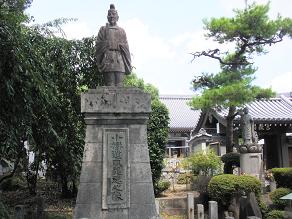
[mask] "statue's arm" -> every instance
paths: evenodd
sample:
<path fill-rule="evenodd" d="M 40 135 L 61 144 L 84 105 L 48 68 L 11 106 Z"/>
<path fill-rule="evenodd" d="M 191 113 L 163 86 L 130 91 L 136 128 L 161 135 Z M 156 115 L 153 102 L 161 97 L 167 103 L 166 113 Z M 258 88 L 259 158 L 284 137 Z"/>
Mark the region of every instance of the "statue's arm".
<path fill-rule="evenodd" d="M 104 26 L 100 28 L 98 35 L 96 39 L 95 53 L 96 57 L 96 62 L 99 72 L 102 72 L 104 67 L 102 62 L 106 51 L 108 47 L 108 43 L 106 37 L 106 27 Z"/>
<path fill-rule="evenodd" d="M 123 60 L 125 65 L 125 72 L 126 74 L 130 74 L 132 70 L 131 61 L 131 57 L 129 49 L 129 46 L 127 40 L 126 34 L 124 30 L 122 28 L 121 31 L 121 38 L 119 43 L 119 47 L 121 51 Z"/>

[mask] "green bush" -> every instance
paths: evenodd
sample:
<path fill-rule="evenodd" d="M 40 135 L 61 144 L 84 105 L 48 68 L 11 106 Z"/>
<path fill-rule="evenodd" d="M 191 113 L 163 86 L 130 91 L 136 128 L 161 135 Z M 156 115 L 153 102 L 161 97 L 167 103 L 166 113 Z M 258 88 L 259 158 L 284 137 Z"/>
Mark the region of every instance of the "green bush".
<path fill-rule="evenodd" d="M 273 210 L 267 213 L 265 218 L 268 219 L 284 219 L 284 211 L 277 210 Z"/>
<path fill-rule="evenodd" d="M 292 168 L 273 168 L 271 171 L 273 175 L 278 187 L 288 188 L 292 189 Z"/>
<path fill-rule="evenodd" d="M 18 176 L 10 178 L 9 178 L 5 180 L 1 183 L 0 188 L 4 191 L 14 191 L 25 188 L 25 181 L 20 177 L 16 177 Z"/>
<path fill-rule="evenodd" d="M 214 176 L 210 181 L 208 187 L 208 192 L 210 197 L 222 205 L 226 207 L 228 207 L 232 198 L 238 195 L 247 194 L 251 192 L 254 192 L 259 202 L 260 198 L 261 188 L 261 182 L 255 177 L 246 175 L 238 176 L 230 174 L 221 174 L 223 175 Z"/>
<path fill-rule="evenodd" d="M 277 189 L 270 193 L 269 195 L 272 201 L 275 208 L 283 210 L 288 204 L 289 202 L 289 200 L 281 200 L 280 198 L 292 192 L 289 188 L 277 188 Z"/>
<path fill-rule="evenodd" d="M 193 180 L 193 178 L 191 174 L 187 173 L 182 173 L 178 175 L 177 180 L 177 184 L 188 184 L 192 182 Z"/>
<path fill-rule="evenodd" d="M 160 194 L 164 191 L 168 189 L 170 187 L 171 183 L 169 181 L 165 180 L 159 180 L 155 187 L 154 188 L 155 196 L 156 196 Z"/>
<path fill-rule="evenodd" d="M 212 176 L 218 174 L 222 172 L 222 166 L 223 164 L 219 156 L 217 156 L 215 152 L 212 150 L 208 150 L 206 151 L 202 151 L 195 153 L 192 154 L 182 162 L 182 166 L 183 165 L 185 169 L 190 169 L 193 173 L 195 175 L 201 175 Z"/>
<path fill-rule="evenodd" d="M 240 154 L 236 152 L 230 152 L 232 153 L 227 153 L 222 156 L 221 157 L 222 162 L 226 164 L 230 164 L 230 165 L 239 167 L 240 165 Z"/>
<path fill-rule="evenodd" d="M 8 211 L 2 202 L 0 200 L 0 219 L 6 219 L 10 217 Z"/>

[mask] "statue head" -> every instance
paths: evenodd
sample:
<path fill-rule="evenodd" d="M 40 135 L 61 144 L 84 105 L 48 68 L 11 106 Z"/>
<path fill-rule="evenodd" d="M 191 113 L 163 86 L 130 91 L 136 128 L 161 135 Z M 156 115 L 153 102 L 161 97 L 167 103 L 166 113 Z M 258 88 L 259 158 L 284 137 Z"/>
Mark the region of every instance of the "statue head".
<path fill-rule="evenodd" d="M 249 112 L 248 106 L 247 108 L 246 106 L 243 110 L 244 114 L 248 114 Z"/>
<path fill-rule="evenodd" d="M 117 10 L 115 8 L 114 4 L 111 4 L 110 6 L 110 10 L 109 8 L 107 18 L 110 25 L 115 26 L 119 18 Z"/>

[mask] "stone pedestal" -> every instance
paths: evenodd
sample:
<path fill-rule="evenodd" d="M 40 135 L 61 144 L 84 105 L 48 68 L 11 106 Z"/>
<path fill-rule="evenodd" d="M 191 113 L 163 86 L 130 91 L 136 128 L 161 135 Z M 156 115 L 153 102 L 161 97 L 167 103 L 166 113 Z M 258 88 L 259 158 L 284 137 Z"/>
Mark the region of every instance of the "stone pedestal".
<path fill-rule="evenodd" d="M 262 162 L 261 153 L 241 153 L 240 156 L 240 163 L 241 173 L 243 173 L 254 176 L 258 177 L 260 180 L 262 168 Z"/>
<path fill-rule="evenodd" d="M 81 95 L 81 110 L 85 117 L 86 126 L 86 135 L 84 153 L 80 182 L 74 215 L 75 219 L 85 218 L 92 219 L 145 219 L 157 217 L 152 181 L 147 140 L 147 123 L 149 115 L 151 111 L 150 96 L 138 89 L 133 88 L 111 87 L 104 87 L 92 90 Z"/>

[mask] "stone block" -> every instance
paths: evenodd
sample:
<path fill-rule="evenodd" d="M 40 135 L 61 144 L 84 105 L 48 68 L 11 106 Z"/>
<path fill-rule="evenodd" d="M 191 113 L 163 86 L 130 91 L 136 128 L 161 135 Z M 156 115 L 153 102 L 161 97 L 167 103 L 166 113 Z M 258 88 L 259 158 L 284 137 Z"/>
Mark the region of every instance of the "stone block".
<path fill-rule="evenodd" d="M 131 163 L 142 162 L 150 162 L 148 146 L 147 144 L 131 144 L 130 149 L 130 161 Z"/>
<path fill-rule="evenodd" d="M 147 121 L 151 112 L 150 95 L 136 88 L 113 87 L 101 87 L 82 94 L 81 101 L 81 110 L 84 114 L 85 122 L 87 126 L 86 131 L 85 145 L 83 161 L 78 194 L 76 204 L 74 218 L 77 219 L 85 218 L 92 219 L 138 219 L 142 218 L 149 219 L 157 218 L 150 166 L 149 161 L 149 154 L 147 142 Z"/>
<path fill-rule="evenodd" d="M 243 173 L 255 176 L 259 178 L 261 173 L 260 172 L 262 168 L 262 164 L 261 153 L 242 153 L 244 154 L 240 154 L 240 163 L 241 173 Z"/>
<path fill-rule="evenodd" d="M 142 182 L 151 183 L 152 185 L 152 180 L 150 164 L 148 163 L 132 163 L 131 165 L 131 169 L 130 173 L 131 177 L 131 183 L 135 183 Z"/>
<path fill-rule="evenodd" d="M 87 125 L 86 130 L 86 135 L 85 142 L 88 143 L 102 143 L 102 139 L 103 135 L 101 127 L 100 129 L 97 125 Z"/>
<path fill-rule="evenodd" d="M 101 183 L 102 181 L 102 163 L 100 162 L 83 162 L 82 167 L 82 169 L 80 177 L 80 183 L 84 182 L 89 183 Z"/>
<path fill-rule="evenodd" d="M 149 219 L 156 218 L 158 214 L 157 214 L 155 206 L 155 204 L 145 204 L 142 206 L 138 204 L 131 204 L 131 207 L 129 213 L 130 217 L 128 218 L 133 219 L 142 219 L 141 215 L 143 215 L 148 216 L 144 218 L 146 219 Z"/>
<path fill-rule="evenodd" d="M 83 158 L 83 162 L 101 162 L 102 160 L 102 144 L 98 143 L 86 143 L 84 149 Z"/>
<path fill-rule="evenodd" d="M 110 219 L 129 219 L 129 209 L 108 209 L 107 211 L 103 211 L 103 217 L 101 218 Z"/>
<path fill-rule="evenodd" d="M 152 181 L 148 183 L 132 183 L 130 189 L 130 202 L 132 207 L 132 204 L 138 204 L 141 206 L 147 204 L 152 204 L 154 207 L 155 209 L 154 196 Z"/>
<path fill-rule="evenodd" d="M 129 112 L 134 113 L 138 113 L 142 112 L 149 113 L 151 112 L 151 99 L 149 94 L 145 93 L 139 89 L 135 88 L 113 87 L 102 87 L 100 88 L 87 90 L 89 91 L 81 94 L 81 112 L 92 113 L 104 113 L 102 112 L 111 113 L 127 113 Z"/>
<path fill-rule="evenodd" d="M 96 204 L 77 204 L 74 211 L 74 218 L 77 219 L 85 218 L 92 219 L 102 219 L 102 214 L 101 209 L 97 208 Z"/>
<path fill-rule="evenodd" d="M 130 125 L 129 137 L 130 143 L 131 144 L 147 144 L 147 125 Z"/>
<path fill-rule="evenodd" d="M 78 191 L 79 191 L 78 194 L 76 202 L 78 204 L 95 204 L 96 206 L 101 208 L 101 193 L 97 191 L 99 191 L 101 187 L 101 183 L 80 183 Z"/>

